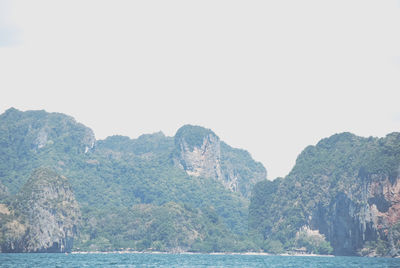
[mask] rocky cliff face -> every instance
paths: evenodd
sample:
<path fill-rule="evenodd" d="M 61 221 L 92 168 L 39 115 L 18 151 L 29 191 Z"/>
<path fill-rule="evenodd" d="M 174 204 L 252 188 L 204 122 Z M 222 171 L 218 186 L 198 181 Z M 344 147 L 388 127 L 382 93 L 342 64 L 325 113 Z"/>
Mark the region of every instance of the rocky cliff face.
<path fill-rule="evenodd" d="M 188 175 L 198 177 L 211 178 L 219 181 L 228 189 L 233 192 L 241 193 L 243 196 L 248 197 L 254 184 L 266 178 L 266 171 L 262 164 L 254 161 L 251 157 L 249 153 L 243 150 L 232 148 L 220 140 L 216 134 L 210 130 L 197 126 L 186 125 L 179 129 L 175 136 L 175 152 L 174 161 L 176 165 L 185 170 Z"/>
<path fill-rule="evenodd" d="M 336 254 L 343 255 L 351 255 L 355 254 L 370 255 L 377 255 L 376 247 L 370 247 L 365 243 L 381 240 L 387 243 L 386 255 L 395 256 L 399 254 L 399 248 L 393 236 L 392 227 L 399 223 L 400 217 L 400 176 L 394 182 L 390 182 L 389 178 L 381 175 L 376 175 L 371 177 L 362 179 L 355 178 L 362 182 L 353 187 L 354 193 L 348 192 L 340 192 L 325 206 L 320 203 L 313 212 L 309 224 L 313 229 L 317 229 L 324 233 L 334 248 Z"/>
<path fill-rule="evenodd" d="M 11 206 L 5 210 L 1 219 L 1 227 L 2 231 L 1 248 L 2 252 L 47 252 L 52 253 L 67 252 L 71 251 L 74 237 L 77 232 L 77 227 L 80 216 L 80 211 L 69 184 L 66 178 L 58 175 L 49 169 L 42 168 L 35 171 L 19 193 Z"/>
<path fill-rule="evenodd" d="M 218 180 L 222 180 L 220 140 L 212 131 L 205 131 L 201 133 L 197 133 L 194 131 L 202 131 L 202 128 L 189 126 L 193 129 L 193 133 L 180 133 L 185 132 L 185 128 L 181 128 L 177 133 L 175 141 L 176 141 L 177 153 L 176 163 L 187 172 L 191 176 L 211 178 Z M 195 141 L 193 135 L 199 135 L 196 139 Z"/>
<path fill-rule="evenodd" d="M 400 133 L 393 133 L 382 139 L 358 137 L 349 133 L 341 133 L 320 141 L 317 145 L 307 147 L 298 158 L 295 166 L 288 176 L 275 182 L 267 182 L 254 186 L 257 188 L 250 207 L 250 215 L 252 228 L 257 229 L 263 235 L 266 240 L 275 240 L 281 237 L 284 243 L 293 239 L 296 232 L 305 226 L 324 235 L 333 248 L 334 254 L 343 255 L 398 256 L 400 246 L 400 178 L 399 174 L 400 156 Z M 270 192 L 268 188 L 275 188 Z"/>
<path fill-rule="evenodd" d="M 74 242 L 81 249 L 90 250 L 88 245 L 96 243 L 96 248 L 107 250 L 111 248 L 132 247 L 132 240 L 138 240 L 130 234 L 122 235 L 121 228 L 114 227 L 110 221 L 106 221 L 93 232 L 87 229 L 86 220 L 89 218 L 97 221 L 105 215 L 113 215 L 112 211 L 143 203 L 158 206 L 170 202 L 189 205 L 195 208 L 212 207 L 221 218 L 221 224 L 226 225 L 230 236 L 244 234 L 247 229 L 247 212 L 248 200 L 225 189 L 222 184 L 223 176 L 217 175 L 218 179 L 189 177 L 185 171 L 174 164 L 175 154 L 175 137 L 166 137 L 163 133 L 145 134 L 136 139 L 120 136 L 113 136 L 94 143 L 94 136 L 90 129 L 78 123 L 69 116 L 61 114 L 42 111 L 30 111 L 22 112 L 15 109 L 9 109 L 0 116 L 0 183 L 6 187 L 5 199 L 1 197 L 0 185 L 0 203 L 7 204 L 11 214 L 4 216 L 4 222 L 0 219 L 0 224 L 5 234 L 4 250 L 9 252 L 34 251 L 49 251 L 54 243 L 53 250 L 59 251 L 69 247 L 71 224 L 54 210 L 43 201 L 30 206 L 32 211 L 21 211 L 9 203 L 13 196 L 21 190 L 32 172 L 40 166 L 52 167 L 56 172 L 69 178 L 75 196 L 83 211 L 80 235 Z M 198 145 L 195 139 L 193 144 L 191 138 L 197 135 L 185 135 L 186 144 L 201 148 L 204 135 Z M 223 171 L 227 158 L 222 144 L 219 140 L 221 158 L 219 162 Z M 44 226 L 58 224 L 58 218 L 62 219 L 62 224 L 53 229 Z M 143 238 L 153 233 L 153 229 L 144 229 Z M 235 167 L 229 174 L 235 175 L 239 170 Z M 243 185 L 247 185 L 246 180 L 252 176 L 240 176 L 245 178 Z M 46 193 L 42 193 L 38 198 L 45 200 Z M 57 234 L 59 228 L 67 230 Z M 159 237 L 151 236 L 156 240 L 160 240 L 162 233 Z M 187 218 L 189 212 L 185 211 L 183 216 Z M 116 217 L 116 223 L 120 222 L 121 217 Z M 42 215 L 43 221 L 39 218 L 34 215 Z M 240 190 L 242 183 L 238 180 Z M 186 221 L 185 226 L 192 224 Z M 105 246 L 108 240 L 110 247 Z M 233 155 L 240 156 L 234 151 Z M 24 204 L 29 202 L 18 202 Z"/>

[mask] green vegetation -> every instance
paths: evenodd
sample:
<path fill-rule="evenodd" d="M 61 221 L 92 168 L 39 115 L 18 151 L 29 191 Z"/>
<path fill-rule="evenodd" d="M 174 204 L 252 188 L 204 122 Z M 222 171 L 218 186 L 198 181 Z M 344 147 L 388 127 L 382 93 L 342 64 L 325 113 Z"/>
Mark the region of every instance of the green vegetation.
<path fill-rule="evenodd" d="M 238 235 L 234 235 L 230 232 L 212 207 L 200 209 L 193 208 L 189 205 L 181 205 L 174 202 L 170 202 L 160 206 L 145 204 L 134 205 L 132 208 L 121 209 L 110 211 L 92 211 L 86 214 L 85 220 L 81 238 L 75 246 L 78 250 L 118 250 L 122 248 L 140 251 L 147 250 L 166 251 L 170 252 L 189 251 L 201 252 L 230 251 L 242 251 L 249 250 L 251 246 L 251 242 L 245 241 Z"/>
<path fill-rule="evenodd" d="M 33 170 L 41 166 L 52 166 L 67 165 L 76 161 L 94 141 L 94 136 L 90 129 L 78 123 L 71 117 L 62 114 L 54 113 L 47 113 L 44 111 L 35 111 L 21 112 L 12 108 L 7 110 L 4 114 L 0 115 L 0 182 L 8 189 L 11 194 L 15 194 L 30 176 Z"/>
<path fill-rule="evenodd" d="M 16 194 L 35 169 L 45 166 L 68 178 L 82 212 L 82 223 L 80 229 L 80 236 L 75 241 L 75 248 L 104 250 L 122 248 L 169 250 L 182 249 L 207 252 L 214 251 L 240 251 L 254 248 L 254 244 L 246 238 L 249 200 L 240 195 L 227 190 L 219 181 L 208 178 L 189 177 L 184 170 L 175 165 L 173 159 L 176 139 L 184 139 L 191 146 L 198 146 L 204 137 L 213 131 L 200 127 L 187 125 L 181 128 L 173 139 L 161 133 L 143 135 L 136 139 L 120 136 L 114 136 L 95 142 L 93 131 L 68 116 L 62 114 L 39 111 L 21 112 L 15 109 L 10 109 L 0 116 L 0 184 L 0 203 L 10 202 L 9 195 Z M 240 163 L 242 156 L 251 168 L 265 171 L 261 164 L 254 164 L 249 154 L 241 149 L 236 152 L 226 145 L 233 153 L 227 153 L 224 157 L 224 163 L 229 163 L 230 156 L 235 163 Z M 183 234 L 191 235 L 196 232 L 196 239 L 188 240 Z M 249 175 L 251 170 L 244 175 Z M 216 220 L 210 220 L 215 216 Z"/>
<path fill-rule="evenodd" d="M 143 135 L 136 139 L 120 136 L 109 137 L 104 140 L 96 141 L 92 131 L 69 116 L 41 111 L 21 112 L 15 109 L 10 109 L 0 116 L 0 205 L 8 207 L 21 207 L 15 211 L 16 222 L 9 214 L 0 213 L 0 227 L 3 231 L 12 227 L 16 232 L 15 237 L 24 233 L 25 227 L 23 217 L 19 219 L 18 210 L 23 212 L 24 201 L 14 202 L 17 196 L 21 201 L 31 187 L 28 179 L 37 168 L 49 167 L 59 174 L 68 178 L 82 214 L 79 236 L 75 240 L 75 249 L 86 250 L 111 250 L 120 249 L 170 251 L 194 251 L 198 252 L 263 250 L 274 254 L 297 251 L 320 254 L 396 256 L 400 251 L 400 223 L 386 216 L 393 211 L 392 200 L 381 191 L 393 187 L 399 178 L 400 148 L 400 133 L 392 133 L 383 138 L 362 138 L 349 133 L 337 134 L 322 140 L 315 146 L 309 146 L 300 154 L 292 171 L 284 178 L 267 181 L 265 167 L 253 160 L 248 152 L 231 147 L 220 140 L 211 130 L 196 126 L 187 125 L 178 130 L 175 137 L 166 137 L 162 132 Z M 202 146 L 204 139 L 216 140 L 221 149 L 212 156 L 220 162 L 221 180 L 189 176 L 178 164 L 180 145 L 184 141 L 190 150 Z M 221 181 L 233 175 L 239 184 L 236 193 L 226 189 Z M 379 218 L 379 226 L 370 220 L 367 214 L 372 213 Z M 304 232 L 304 228 L 319 231 L 320 235 Z M 10 239 L 3 234 L 0 241 Z"/>
<path fill-rule="evenodd" d="M 267 239 L 269 240 L 265 240 L 262 246 L 262 249 L 266 252 L 274 254 L 280 254 L 285 252 L 283 244 L 278 240 L 273 240 Z"/>
<path fill-rule="evenodd" d="M 330 243 L 326 241 L 324 236 L 319 234 L 311 234 L 304 230 L 300 230 L 296 237 L 295 243 L 298 249 L 299 248 L 305 248 L 307 253 L 318 254 L 330 254 L 333 252 L 333 248 L 331 247 Z"/>
<path fill-rule="evenodd" d="M 362 211 L 366 204 L 370 205 L 374 204 L 383 213 L 388 210 L 390 203 L 381 195 L 376 194 L 374 198 L 367 196 L 366 189 L 374 183 L 378 185 L 387 184 L 386 179 L 393 183 L 398 176 L 398 169 L 400 161 L 400 133 L 389 134 L 384 138 L 362 138 L 349 133 L 341 133 L 322 140 L 315 146 L 309 146 L 300 154 L 292 171 L 283 179 L 279 178 L 273 181 L 264 181 L 257 183 L 254 188 L 249 209 L 249 227 L 260 237 L 258 241 L 267 251 L 270 244 L 282 244 L 284 250 L 292 250 L 299 247 L 305 247 L 307 252 L 322 253 L 330 253 L 332 246 L 334 254 L 345 255 L 354 255 L 363 247 L 365 242 L 370 240 L 380 242 L 375 245 L 378 255 L 387 255 L 392 247 L 389 242 L 391 238 L 385 234 L 390 230 L 390 224 L 380 228 L 384 229 L 377 231 L 369 227 L 372 222 L 368 222 Z M 296 239 L 296 234 L 304 226 L 311 226 L 325 235 L 328 241 L 317 245 L 315 241 L 303 237 Z M 361 223 L 356 221 L 366 221 L 366 229 L 360 229 Z M 362 231 L 367 240 L 363 240 Z"/>
<path fill-rule="evenodd" d="M 255 183 L 264 179 L 267 177 L 267 172 L 264 166 L 259 162 L 254 161 L 251 156 L 247 151 L 240 149 L 233 148 L 221 141 L 221 168 L 224 173 L 234 173 L 238 181 L 239 188 L 238 191 L 246 197 L 250 198 L 252 187 Z"/>
<path fill-rule="evenodd" d="M 174 146 L 174 139 L 170 137 L 166 137 L 162 132 L 151 134 L 146 134 L 142 135 L 137 139 L 132 140 L 129 137 L 116 135 L 108 137 L 104 140 L 97 141 L 98 150 L 102 150 L 103 153 L 110 152 L 121 152 L 141 156 L 148 154 L 147 156 L 153 156 L 157 154 L 168 152 L 172 151 Z"/>
<path fill-rule="evenodd" d="M 194 147 L 201 147 L 203 143 L 204 137 L 205 137 L 211 134 L 211 135 L 216 136 L 210 129 L 208 129 L 198 126 L 189 125 L 185 125 L 178 130 L 175 136 L 175 144 L 180 144 L 183 139 L 189 147 L 190 150 L 193 151 Z"/>

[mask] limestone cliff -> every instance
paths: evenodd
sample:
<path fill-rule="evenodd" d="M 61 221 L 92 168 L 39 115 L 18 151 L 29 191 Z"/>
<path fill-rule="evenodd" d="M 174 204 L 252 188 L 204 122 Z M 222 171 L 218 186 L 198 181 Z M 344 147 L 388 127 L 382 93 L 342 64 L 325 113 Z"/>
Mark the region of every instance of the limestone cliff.
<path fill-rule="evenodd" d="M 324 233 L 335 249 L 336 254 L 343 255 L 355 254 L 368 255 L 382 255 L 377 252 L 376 244 L 378 240 L 385 241 L 387 249 L 384 255 L 395 256 L 399 254 L 399 249 L 398 241 L 394 240 L 392 229 L 400 221 L 400 177 L 398 177 L 392 182 L 385 176 L 376 174 L 371 176 L 362 178 L 355 178 L 355 181 L 361 182 L 349 187 L 348 191 L 339 192 L 328 204 L 319 203 L 312 213 L 309 224 L 313 229 L 317 229 Z"/>
<path fill-rule="evenodd" d="M 0 203 L 6 204 L 11 214 L 3 217 L 14 219 L 3 223 L 1 228 L 8 228 L 3 233 L 9 235 L 6 239 L 9 243 L 1 243 L 9 251 L 27 251 L 26 246 L 30 229 L 27 215 L 35 212 L 23 213 L 11 206 L 12 196 L 19 192 L 34 170 L 42 166 L 51 167 L 59 174 L 68 177 L 75 196 L 82 209 L 82 224 L 79 229 L 81 235 L 74 239 L 75 246 L 89 251 L 88 244 L 96 244 L 96 248 L 109 249 L 102 242 L 105 237 L 111 244 L 110 248 L 131 247 L 132 237 L 128 234 L 123 236 L 120 228 L 114 228 L 115 232 L 109 232 L 112 223 L 106 221 L 93 232 L 87 229 L 86 221 L 88 218 L 97 220 L 117 209 L 128 208 L 141 203 L 159 206 L 171 202 L 188 205 L 195 208 L 212 207 L 221 218 L 221 224 L 226 225 L 231 236 L 244 234 L 247 229 L 247 212 L 248 200 L 237 194 L 226 190 L 220 181 L 209 178 L 189 177 L 185 171 L 174 164 L 175 138 L 166 136 L 162 133 L 145 134 L 135 139 L 121 136 L 113 136 L 95 142 L 93 132 L 67 115 L 42 111 L 29 111 L 23 112 L 12 108 L 0 115 Z M 221 170 L 231 162 L 225 162 L 223 144 L 221 141 Z M 47 212 L 35 207 L 35 211 L 51 219 L 54 215 L 46 215 Z M 5 199 L 1 198 L 1 184 L 6 187 Z M 152 229 L 145 229 L 144 237 L 151 233 Z M 87 237 L 88 241 L 83 243 L 81 237 Z M 39 234 L 32 232 L 34 237 L 41 236 L 38 230 Z M 235 174 L 236 167 L 229 174 Z M 120 222 L 121 218 L 117 217 L 115 222 Z M 50 240 L 43 235 L 43 241 Z M 249 176 L 241 176 L 246 180 Z M 50 242 L 42 247 L 48 247 Z M 243 185 L 248 185 L 245 181 Z"/>
<path fill-rule="evenodd" d="M 221 156 L 220 139 L 211 130 L 207 130 L 200 127 L 187 125 L 178 130 L 177 134 L 175 136 L 175 143 L 177 150 L 177 154 L 176 163 L 187 172 L 191 176 L 212 178 L 218 180 L 222 180 L 221 161 Z"/>
<path fill-rule="evenodd" d="M 77 227 L 80 216 L 79 208 L 67 179 L 46 168 L 40 168 L 35 171 L 27 182 L 16 196 L 14 202 L 7 208 L 2 210 L 1 218 L 1 238 L 0 240 L 2 252 L 47 252 L 52 253 L 67 252 L 71 251 L 74 237 L 77 232 Z"/>
<path fill-rule="evenodd" d="M 400 133 L 393 133 L 383 138 L 366 138 L 358 137 L 349 133 L 341 133 L 322 140 L 315 146 L 309 146 L 302 152 L 290 174 L 283 179 L 278 179 L 273 182 L 263 182 L 255 186 L 255 191 L 250 208 L 250 227 L 259 231 L 267 241 L 278 240 L 286 244 L 293 240 L 296 232 L 305 226 L 324 235 L 333 248 L 334 255 L 343 255 L 396 256 L 400 253 L 400 178 L 399 172 L 400 158 Z"/>
<path fill-rule="evenodd" d="M 219 137 L 212 131 L 199 126 L 185 125 L 176 132 L 175 139 L 175 148 L 174 161 L 176 165 L 185 170 L 188 175 L 192 176 L 210 178 L 220 181 L 226 188 L 233 192 L 237 192 L 248 198 L 252 188 L 255 183 L 266 178 L 266 171 L 262 164 L 257 162 L 252 159 L 249 153 L 243 150 L 233 148 L 221 141 Z"/>

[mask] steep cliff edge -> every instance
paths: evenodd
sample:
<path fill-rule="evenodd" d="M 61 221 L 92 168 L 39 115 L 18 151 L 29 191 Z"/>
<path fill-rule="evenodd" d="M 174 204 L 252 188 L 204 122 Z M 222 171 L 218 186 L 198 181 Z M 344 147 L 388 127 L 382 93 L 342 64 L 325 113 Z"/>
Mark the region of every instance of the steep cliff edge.
<path fill-rule="evenodd" d="M 320 141 L 316 146 L 310 146 L 305 149 L 298 158 L 295 166 L 288 176 L 283 179 L 278 179 L 272 182 L 265 181 L 256 185 L 250 208 L 250 227 L 261 235 L 266 244 L 272 241 L 277 241 L 286 249 L 296 248 L 296 236 L 302 228 L 309 228 L 323 234 L 333 248 L 334 255 L 342 255 L 397 256 L 399 252 L 400 234 L 400 178 L 399 174 L 400 156 L 400 133 L 389 134 L 384 138 L 362 138 L 349 133 L 341 133 Z"/>
<path fill-rule="evenodd" d="M 71 251 L 73 244 L 73 239 L 77 232 L 77 227 L 80 216 L 80 211 L 70 186 L 66 178 L 58 175 L 54 171 L 44 168 L 40 168 L 35 171 L 16 196 L 11 205 L 7 207 L 3 203 L 0 213 L 1 235 L 0 240 L 1 252 L 43 252 L 54 253 L 67 252 Z"/>
<path fill-rule="evenodd" d="M 262 164 L 257 162 L 252 159 L 249 153 L 243 150 L 233 148 L 221 141 L 219 137 L 212 131 L 199 126 L 185 125 L 178 130 L 175 136 L 175 146 L 174 161 L 176 165 L 186 171 L 187 175 L 198 177 L 211 178 L 219 181 L 228 189 L 233 192 L 237 192 L 246 197 L 250 196 L 251 190 L 255 183 L 266 178 L 266 171 Z"/>

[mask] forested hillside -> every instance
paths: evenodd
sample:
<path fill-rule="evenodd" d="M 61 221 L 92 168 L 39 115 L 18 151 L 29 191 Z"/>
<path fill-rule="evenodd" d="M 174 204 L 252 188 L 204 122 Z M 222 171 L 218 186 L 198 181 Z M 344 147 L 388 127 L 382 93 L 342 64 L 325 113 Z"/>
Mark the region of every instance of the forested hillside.
<path fill-rule="evenodd" d="M 309 146 L 300 154 L 293 169 L 287 177 L 258 183 L 254 188 L 250 208 L 250 228 L 258 234 L 259 244 L 267 251 L 280 251 L 304 248 L 309 252 L 320 253 L 332 253 L 341 255 L 395 256 L 399 254 L 400 242 L 400 178 L 399 174 L 400 158 L 400 133 L 392 133 L 383 138 L 362 138 L 349 133 L 341 133 L 322 140 L 315 146 Z"/>
<path fill-rule="evenodd" d="M 92 130 L 64 114 L 35 111 L 22 112 L 12 108 L 0 115 L 0 249 L 5 252 L 62 252 L 72 250 L 122 250 L 181 252 L 265 251 L 271 253 L 305 253 L 372 256 L 400 256 L 400 133 L 392 133 L 383 138 L 364 138 L 348 133 L 336 134 L 304 149 L 290 173 L 284 178 L 278 178 L 272 181 L 266 180 L 266 171 L 262 164 L 253 160 L 247 151 L 230 147 L 211 130 L 198 126 L 186 125 L 178 129 L 174 137 L 167 137 L 161 132 L 143 135 L 136 139 L 116 135 L 97 141 Z"/>
<path fill-rule="evenodd" d="M 79 236 L 75 237 L 75 247 L 84 250 L 109 250 L 119 248 L 129 248 L 141 250 L 151 248 L 169 251 L 193 250 L 207 251 L 245 250 L 251 246 L 246 239 L 249 197 L 252 187 L 256 182 L 266 178 L 265 167 L 253 160 L 247 152 L 229 147 L 224 143 L 210 130 L 200 127 L 188 125 L 177 131 L 177 137 L 166 137 L 163 133 L 145 134 L 136 139 L 120 136 L 109 137 L 104 140 L 96 140 L 93 131 L 66 115 L 41 111 L 32 111 L 22 112 L 12 108 L 0 116 L 0 203 L 10 206 L 23 185 L 37 168 L 46 167 L 68 178 L 82 214 Z M 219 166 L 221 177 L 207 176 L 209 165 Z M 188 168 L 190 161 L 201 164 L 195 166 L 200 173 L 194 175 Z M 181 147 L 182 143 L 191 145 L 189 149 Z M 190 158 L 180 159 L 187 154 L 192 154 Z M 207 151 L 212 151 L 212 155 L 207 155 Z M 209 143 L 210 138 L 216 142 Z"/>

